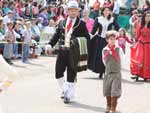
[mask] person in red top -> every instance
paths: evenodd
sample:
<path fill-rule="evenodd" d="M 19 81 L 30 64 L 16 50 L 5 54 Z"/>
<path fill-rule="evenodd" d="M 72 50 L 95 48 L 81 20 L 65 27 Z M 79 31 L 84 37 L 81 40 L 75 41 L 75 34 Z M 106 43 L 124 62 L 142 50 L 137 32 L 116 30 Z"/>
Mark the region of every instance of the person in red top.
<path fill-rule="evenodd" d="M 140 23 L 141 19 L 141 15 L 138 11 L 137 9 L 133 11 L 132 10 L 132 15 L 129 20 L 129 22 L 131 29 L 131 36 L 132 40 L 135 40 L 136 30 L 137 26 L 139 26 L 139 25 L 141 22 Z"/>
<path fill-rule="evenodd" d="M 99 0 L 96 0 L 93 5 L 94 14 L 95 14 L 94 18 L 98 17 L 99 16 L 99 12 L 101 3 L 100 4 Z"/>
<path fill-rule="evenodd" d="M 17 0 L 16 3 L 15 7 L 20 17 L 21 16 L 23 15 L 23 11 L 21 10 L 23 6 L 22 5 L 20 0 Z"/>
<path fill-rule="evenodd" d="M 143 15 L 142 17 L 141 24 L 137 29 L 136 35 L 137 41 L 134 47 L 132 48 L 131 49 L 131 66 L 130 64 L 131 74 L 132 74 L 137 76 L 136 80 L 138 80 L 138 77 L 140 77 L 144 79 L 144 81 L 148 81 L 146 80 L 150 79 L 150 58 L 149 60 L 150 56 L 149 52 L 150 50 L 150 11 L 146 11 Z"/>
<path fill-rule="evenodd" d="M 118 43 L 119 47 L 121 47 L 124 53 L 125 53 L 126 43 L 127 42 L 131 44 L 134 43 L 130 40 L 129 39 L 126 35 L 126 30 L 124 28 L 120 28 L 119 30 L 119 34 L 116 39 Z"/>
<path fill-rule="evenodd" d="M 57 13 L 55 17 L 55 20 L 57 24 L 58 24 L 60 20 L 64 20 L 66 17 L 65 13 L 64 15 L 64 10 L 63 6 L 60 6 L 57 11 Z"/>

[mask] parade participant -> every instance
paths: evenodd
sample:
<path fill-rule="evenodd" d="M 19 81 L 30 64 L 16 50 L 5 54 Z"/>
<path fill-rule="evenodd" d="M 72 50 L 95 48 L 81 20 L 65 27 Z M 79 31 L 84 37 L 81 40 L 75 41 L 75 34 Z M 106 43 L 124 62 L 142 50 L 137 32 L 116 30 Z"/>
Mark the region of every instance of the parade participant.
<path fill-rule="evenodd" d="M 86 23 L 86 26 L 88 30 L 88 32 L 91 32 L 92 28 L 94 24 L 94 20 L 89 17 L 89 14 L 90 10 L 88 9 L 84 9 L 83 12 L 83 16 L 82 20 Z"/>
<path fill-rule="evenodd" d="M 137 81 L 139 76 L 140 77 L 143 78 L 146 82 L 148 78 L 149 80 L 150 78 L 150 61 L 149 57 L 150 57 L 149 51 L 150 45 L 150 11 L 146 11 L 143 15 L 142 17 L 141 24 L 137 29 L 136 38 L 137 36 L 137 42 L 134 47 L 131 48 L 131 62 L 130 69 L 132 74 L 137 76 L 137 80 L 136 78 Z"/>
<path fill-rule="evenodd" d="M 131 36 L 132 40 L 135 40 L 136 31 L 137 25 L 138 27 L 141 19 L 140 16 L 138 12 L 138 10 L 134 10 L 133 12 L 132 10 L 132 15 L 129 20 L 129 22 L 131 29 Z"/>
<path fill-rule="evenodd" d="M 14 24 L 13 22 L 8 22 L 7 25 L 8 29 L 5 34 L 5 41 L 7 42 L 4 46 L 4 53 L 3 54 L 4 58 L 8 64 L 12 65 L 13 63 L 12 64 L 11 59 L 13 51 L 13 43 L 16 41 L 15 32 L 13 28 Z"/>
<path fill-rule="evenodd" d="M 105 73 L 105 68 L 103 63 L 102 60 L 102 50 L 106 45 L 107 43 L 105 39 L 105 33 L 109 30 L 113 29 L 118 30 L 119 28 L 118 24 L 117 24 L 115 19 L 111 16 L 110 8 L 107 7 L 103 8 L 101 12 L 102 16 L 101 16 L 97 18 L 96 19 L 94 23 L 94 24 L 91 34 L 95 36 L 91 39 L 90 45 L 89 62 L 89 70 L 90 68 L 93 72 L 98 73 L 99 73 L 99 78 L 102 78 L 104 71 Z"/>
<path fill-rule="evenodd" d="M 116 32 L 114 31 L 108 31 L 106 34 L 106 39 L 108 43 L 106 47 L 104 48 L 102 53 L 103 55 L 103 61 L 105 65 L 106 68 L 105 73 L 103 84 L 103 90 L 104 96 L 106 96 L 107 105 L 107 109 L 105 113 L 116 113 L 117 101 L 117 100 L 121 95 L 121 64 L 123 56 L 124 55 L 122 49 L 115 45 L 116 37 Z"/>
<path fill-rule="evenodd" d="M 68 4 L 68 16 L 66 19 L 59 22 L 58 27 L 56 30 L 56 32 L 50 41 L 49 44 L 53 47 L 58 41 L 59 39 L 59 44 L 60 46 L 57 58 L 56 65 L 56 78 L 62 89 L 64 94 L 64 103 L 69 103 L 70 101 L 70 99 L 72 99 L 75 93 L 75 84 L 74 84 L 77 73 L 76 65 L 74 66 L 72 66 L 78 62 L 73 62 L 75 61 L 71 59 L 71 56 L 75 54 L 73 53 L 71 53 L 71 41 L 73 41 L 73 40 L 81 37 L 85 37 L 88 41 L 90 38 L 85 23 L 81 20 L 80 19 L 78 16 L 80 9 L 78 6 L 78 3 L 75 1 L 70 1 Z M 66 69 L 67 67 L 67 79 L 64 83 L 64 73 Z"/>
<path fill-rule="evenodd" d="M 134 43 L 130 40 L 129 39 L 126 35 L 126 30 L 124 28 L 120 28 L 119 30 L 119 34 L 116 38 L 118 44 L 120 48 L 121 47 L 124 53 L 125 53 L 126 46 L 126 42 L 130 43 L 130 44 Z"/>

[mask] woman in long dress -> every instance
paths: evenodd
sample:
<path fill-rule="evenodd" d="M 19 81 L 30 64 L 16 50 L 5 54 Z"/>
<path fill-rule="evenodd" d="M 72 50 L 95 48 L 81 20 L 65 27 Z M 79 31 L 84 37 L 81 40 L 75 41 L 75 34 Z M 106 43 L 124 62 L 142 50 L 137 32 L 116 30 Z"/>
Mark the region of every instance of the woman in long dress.
<path fill-rule="evenodd" d="M 103 73 L 104 74 L 105 70 L 104 63 L 103 65 L 102 58 L 102 50 L 106 45 L 107 43 L 105 39 L 106 34 L 105 34 L 108 30 L 112 30 L 113 29 L 118 30 L 119 28 L 119 27 L 115 19 L 111 16 L 111 12 L 110 8 L 106 7 L 104 7 L 101 12 L 101 16 L 96 18 L 91 34 L 95 36 L 91 39 L 90 47 L 89 60 L 88 65 L 89 63 L 89 69 L 96 73 L 99 73 L 99 78 L 102 78 Z"/>
<path fill-rule="evenodd" d="M 148 78 L 149 80 L 150 78 L 150 58 L 149 60 L 150 56 L 149 52 L 150 50 L 150 11 L 146 11 L 143 15 L 142 17 L 141 24 L 137 29 L 136 36 L 137 34 L 136 38 L 137 36 L 137 41 L 134 47 L 131 48 L 131 63 L 130 67 L 131 73 L 132 74 L 137 76 L 137 80 L 136 78 L 137 81 L 139 76 L 140 77 L 144 79 L 146 82 Z"/>

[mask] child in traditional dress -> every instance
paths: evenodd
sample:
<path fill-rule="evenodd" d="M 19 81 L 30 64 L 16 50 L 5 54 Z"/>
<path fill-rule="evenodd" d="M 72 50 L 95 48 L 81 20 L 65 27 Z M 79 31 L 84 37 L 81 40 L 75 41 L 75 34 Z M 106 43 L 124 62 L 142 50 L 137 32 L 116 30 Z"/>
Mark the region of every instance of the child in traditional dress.
<path fill-rule="evenodd" d="M 103 84 L 103 92 L 105 97 L 106 95 L 107 105 L 107 109 L 105 113 L 116 113 L 117 101 L 118 99 L 121 95 L 121 62 L 124 54 L 121 48 L 115 45 L 116 39 L 116 32 L 114 31 L 108 31 L 106 34 L 106 39 L 108 43 L 106 47 L 104 48 L 102 52 L 104 65 L 105 65 L 105 74 Z"/>
<path fill-rule="evenodd" d="M 129 39 L 126 35 L 126 30 L 124 28 L 120 28 L 119 30 L 119 34 L 116 39 L 118 42 L 119 48 L 120 46 L 125 54 L 126 44 L 127 41 L 129 43 L 132 44 L 134 43 L 130 40 Z"/>

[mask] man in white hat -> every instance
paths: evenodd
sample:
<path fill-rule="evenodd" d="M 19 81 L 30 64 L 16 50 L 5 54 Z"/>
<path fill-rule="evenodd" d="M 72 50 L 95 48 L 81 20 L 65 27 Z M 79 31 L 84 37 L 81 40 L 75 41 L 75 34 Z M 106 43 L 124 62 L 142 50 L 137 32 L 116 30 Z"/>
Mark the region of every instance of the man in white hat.
<path fill-rule="evenodd" d="M 58 55 L 57 57 L 56 66 L 55 71 L 56 69 L 56 78 L 62 90 L 62 94 L 65 94 L 61 97 L 64 97 L 64 103 L 69 103 L 72 98 L 74 97 L 75 91 L 75 84 L 74 84 L 77 73 L 77 69 L 76 68 L 77 62 L 76 62 L 70 57 L 76 54 L 70 52 L 71 50 L 71 41 L 80 37 L 85 37 L 89 42 L 90 37 L 85 24 L 82 20 L 78 17 L 80 9 L 78 6 L 78 5 L 77 1 L 70 1 L 68 4 L 68 16 L 66 19 L 59 22 L 58 27 L 56 30 L 56 32 L 52 38 L 49 43 L 49 45 L 53 47 L 58 41 L 60 46 Z M 64 73 L 66 69 L 67 68 L 67 79 L 65 82 L 64 77 Z M 75 66 L 72 65 L 76 64 L 75 65 Z"/>

